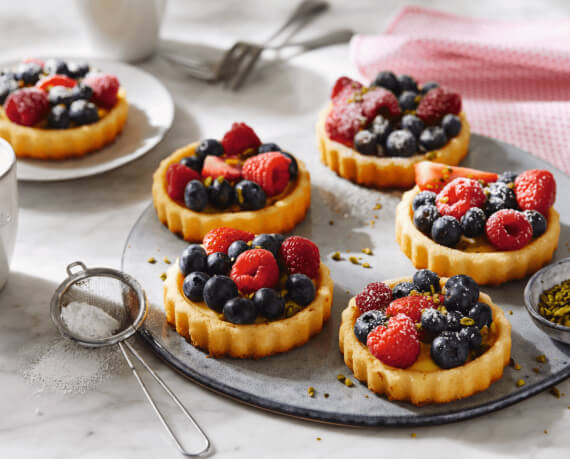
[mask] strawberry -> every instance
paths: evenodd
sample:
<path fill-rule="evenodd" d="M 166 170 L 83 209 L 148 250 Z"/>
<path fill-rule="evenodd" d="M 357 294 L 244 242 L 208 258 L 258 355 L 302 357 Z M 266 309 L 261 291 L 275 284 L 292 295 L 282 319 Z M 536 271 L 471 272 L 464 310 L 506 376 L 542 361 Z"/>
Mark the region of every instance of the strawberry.
<path fill-rule="evenodd" d="M 420 351 L 420 345 L 419 336 L 414 323 L 409 317 L 403 314 L 397 314 L 388 320 L 387 326 L 380 325 L 373 330 L 368 336 L 367 341 L 367 346 L 372 354 L 381 361 L 386 364 L 399 368 L 406 368 L 412 365 L 416 361 Z"/>
<path fill-rule="evenodd" d="M 63 86 L 68 88 L 72 88 L 77 85 L 77 81 L 67 76 L 63 75 L 55 74 L 43 78 L 36 83 L 36 87 L 43 90 L 47 92 L 54 86 Z"/>
<path fill-rule="evenodd" d="M 220 176 L 224 177 L 226 180 L 231 182 L 239 180 L 242 176 L 241 167 L 228 164 L 222 158 L 211 155 L 207 155 L 204 161 L 202 169 L 202 177 L 209 177 L 216 178 Z"/>
<path fill-rule="evenodd" d="M 344 103 L 364 86 L 360 83 L 347 77 L 341 77 L 336 81 L 331 94 L 331 98 L 334 104 L 340 103 Z"/>
<path fill-rule="evenodd" d="M 384 311 L 392 299 L 392 290 L 385 284 L 381 282 L 374 282 L 368 284 L 355 298 L 356 304 L 361 314 L 371 310 L 377 310 Z"/>
<path fill-rule="evenodd" d="M 199 180 L 200 176 L 196 171 L 180 163 L 174 163 L 169 166 L 166 173 L 167 192 L 170 198 L 180 201 L 184 199 L 184 191 L 188 182 L 195 179 Z"/>
<path fill-rule="evenodd" d="M 536 210 L 546 217 L 549 209 L 554 203 L 556 196 L 556 183 L 552 174 L 546 170 L 528 170 L 518 175 L 515 181 L 515 193 L 518 205 L 521 210 Z"/>
<path fill-rule="evenodd" d="M 394 316 L 398 314 L 403 314 L 407 316 L 415 323 L 420 322 L 422 309 L 431 309 L 436 307 L 436 304 L 431 296 L 417 295 L 412 295 L 410 296 L 403 297 L 393 300 L 386 309 L 386 314 L 390 316 Z M 444 299 L 444 295 L 439 295 L 439 304 L 443 304 Z"/>
<path fill-rule="evenodd" d="M 224 136 L 221 141 L 225 154 L 229 156 L 236 156 L 244 152 L 249 149 L 253 149 L 256 151 L 261 144 L 260 140 L 252 128 L 244 123 L 233 123 L 231 129 Z"/>
<path fill-rule="evenodd" d="M 525 246 L 531 241 L 533 234 L 532 226 L 523 213 L 513 209 L 502 209 L 492 214 L 488 219 L 486 223 L 485 229 L 487 237 L 492 244 L 499 250 L 517 250 Z"/>
<path fill-rule="evenodd" d="M 436 200 L 436 205 L 438 210 L 441 215 L 450 215 L 459 220 L 471 207 L 482 207 L 486 200 L 486 196 L 480 183 L 476 180 L 462 177 L 458 177 L 447 183 L 443 189 L 438 193 Z"/>
<path fill-rule="evenodd" d="M 456 177 L 464 177 L 474 179 L 486 183 L 495 182 L 498 178 L 498 174 L 462 167 L 445 165 L 428 161 L 422 161 L 414 164 L 415 174 L 415 179 L 416 183 L 421 190 L 429 190 L 437 193 L 442 190 L 445 185 Z"/>
<path fill-rule="evenodd" d="M 376 88 L 370 88 L 362 95 L 362 112 L 369 123 L 379 114 L 383 115 L 385 118 L 392 119 L 399 117 L 401 114 L 400 106 L 397 98 L 392 92 L 383 88 L 378 87 Z"/>
<path fill-rule="evenodd" d="M 427 125 L 433 125 L 438 124 L 445 115 L 449 113 L 457 115 L 461 110 L 461 98 L 459 94 L 449 91 L 443 87 L 438 87 L 427 92 L 420 102 L 416 110 L 416 115 Z"/>
<path fill-rule="evenodd" d="M 289 167 L 291 160 L 279 152 L 269 152 L 254 156 L 246 160 L 242 168 L 242 172 L 244 179 L 252 181 L 258 184 L 265 192 L 268 197 L 273 196 L 282 192 L 288 184 L 290 176 L 289 171 Z"/>
<path fill-rule="evenodd" d="M 284 240 L 280 248 L 280 254 L 287 268 L 289 274 L 299 273 L 304 274 L 313 279 L 317 277 L 320 269 L 320 255 L 318 247 L 314 243 L 308 239 L 300 236 L 291 236 Z"/>
<path fill-rule="evenodd" d="M 12 92 L 7 98 L 4 105 L 5 115 L 14 123 L 25 126 L 32 126 L 42 119 L 46 115 L 49 110 L 49 102 L 47 94 L 43 91 L 37 88 L 24 88 Z"/>
<path fill-rule="evenodd" d="M 219 227 L 207 232 L 203 239 L 203 245 L 208 255 L 213 253 L 220 252 L 226 253 L 230 245 L 234 242 L 240 240 L 247 242 L 253 239 L 255 235 L 249 232 L 237 229 L 226 227 Z"/>
<path fill-rule="evenodd" d="M 276 260 L 272 253 L 264 249 L 252 249 L 244 252 L 239 255 L 233 265 L 230 273 L 230 277 L 236 284 L 241 292 L 247 294 L 254 292 L 262 288 L 273 288 L 279 280 L 279 268 Z"/>
<path fill-rule="evenodd" d="M 116 104 L 118 91 L 120 86 L 119 82 L 116 76 L 110 74 L 98 73 L 88 74 L 84 79 L 83 82 L 93 90 L 92 101 L 103 108 L 110 109 Z"/>

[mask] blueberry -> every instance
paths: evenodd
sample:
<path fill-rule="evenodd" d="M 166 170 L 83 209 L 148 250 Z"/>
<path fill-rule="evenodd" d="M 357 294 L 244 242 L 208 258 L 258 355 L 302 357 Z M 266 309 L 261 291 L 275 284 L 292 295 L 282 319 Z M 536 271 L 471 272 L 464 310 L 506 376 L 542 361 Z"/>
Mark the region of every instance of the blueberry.
<path fill-rule="evenodd" d="M 400 95 L 398 100 L 402 111 L 410 111 L 415 110 L 418 104 L 416 101 L 417 94 L 415 92 L 407 91 L 403 91 Z"/>
<path fill-rule="evenodd" d="M 258 234 L 252 241 L 251 248 L 261 248 L 270 251 L 274 256 L 277 259 L 279 255 L 279 250 L 281 245 L 277 239 L 271 234 Z"/>
<path fill-rule="evenodd" d="M 445 316 L 447 323 L 447 327 L 445 328 L 449 331 L 459 331 L 462 327 L 460 320 L 464 317 L 462 313 L 458 311 L 448 311 L 446 315 Z"/>
<path fill-rule="evenodd" d="M 196 271 L 192 272 L 185 277 L 183 284 L 183 292 L 186 297 L 192 301 L 199 302 L 203 301 L 203 293 L 204 287 L 210 276 L 204 272 Z"/>
<path fill-rule="evenodd" d="M 436 335 L 446 330 L 448 326 L 447 318 L 444 314 L 436 309 L 427 308 L 423 310 L 421 314 L 421 325 L 423 329 L 432 334 Z"/>
<path fill-rule="evenodd" d="M 2 76 L 0 79 L 0 104 L 4 104 L 5 101 L 9 94 L 19 88 L 17 81 L 7 76 Z"/>
<path fill-rule="evenodd" d="M 443 118 L 441 123 L 443 128 L 444 132 L 448 138 L 452 138 L 458 135 L 461 130 L 462 125 L 459 117 L 455 115 L 451 114 L 446 114 Z"/>
<path fill-rule="evenodd" d="M 86 100 L 90 100 L 93 94 L 93 91 L 91 87 L 83 84 L 79 84 L 72 88 L 71 89 L 71 96 L 73 101 L 75 100 L 79 100 L 83 99 Z"/>
<path fill-rule="evenodd" d="M 459 241 L 462 235 L 461 226 L 458 220 L 451 216 L 442 216 L 434 221 L 431 230 L 431 238 L 437 243 L 449 247 L 454 247 Z"/>
<path fill-rule="evenodd" d="M 419 207 L 415 210 L 413 218 L 414 223 L 417 228 L 422 232 L 427 235 L 431 235 L 432 228 L 435 221 L 440 218 L 439 212 L 436 206 L 431 204 L 427 204 Z"/>
<path fill-rule="evenodd" d="M 44 67 L 44 71 L 48 74 L 53 74 L 68 75 L 69 71 L 67 65 L 67 63 L 61 60 L 51 59 L 46 61 Z"/>
<path fill-rule="evenodd" d="M 64 86 L 54 86 L 49 90 L 48 97 L 49 103 L 52 105 L 56 105 L 63 104 L 68 106 L 75 100 L 71 89 Z"/>
<path fill-rule="evenodd" d="M 355 323 L 354 328 L 354 333 L 358 340 L 365 345 L 366 345 L 368 334 L 380 325 L 384 325 L 387 321 L 387 318 L 383 312 L 379 310 L 369 310 L 358 317 Z"/>
<path fill-rule="evenodd" d="M 478 302 L 470 309 L 468 313 L 468 317 L 472 318 L 475 322 L 475 326 L 482 329 L 485 325 L 490 326 L 492 322 L 492 311 L 489 305 L 482 302 Z"/>
<path fill-rule="evenodd" d="M 461 329 L 458 333 L 458 338 L 462 341 L 466 342 L 468 346 L 471 350 L 475 350 L 481 347 L 482 341 L 482 336 L 479 329 L 477 327 L 469 326 Z"/>
<path fill-rule="evenodd" d="M 439 336 L 434 339 L 431 346 L 431 358 L 438 366 L 445 369 L 457 367 L 463 365 L 466 361 L 469 354 L 469 345 L 464 341 L 460 340 L 457 334 L 452 332 L 442 332 Z"/>
<path fill-rule="evenodd" d="M 386 141 L 386 147 L 388 155 L 393 156 L 408 157 L 414 155 L 417 151 L 417 143 L 415 137 L 410 131 L 403 129 L 399 129 L 390 133 Z"/>
<path fill-rule="evenodd" d="M 377 144 L 380 145 L 385 145 L 386 140 L 388 136 L 392 132 L 392 127 L 388 119 L 385 118 L 381 115 L 377 115 L 374 119 L 372 123 L 371 129 L 372 133 L 376 136 Z"/>
<path fill-rule="evenodd" d="M 377 152 L 377 142 L 376 137 L 371 131 L 367 130 L 360 130 L 354 137 L 354 148 L 360 153 L 364 155 L 375 155 Z"/>
<path fill-rule="evenodd" d="M 50 109 L 47 120 L 47 127 L 50 129 L 67 129 L 70 125 L 70 119 L 68 110 L 65 105 L 56 105 Z"/>
<path fill-rule="evenodd" d="M 82 100 L 78 100 L 71 103 L 69 110 L 69 114 L 71 121 L 78 125 L 84 125 L 91 124 L 99 120 L 99 116 L 97 108 L 93 103 Z"/>
<path fill-rule="evenodd" d="M 258 148 L 257 153 L 259 154 L 263 153 L 281 151 L 281 149 L 277 144 L 273 143 L 262 143 Z"/>
<path fill-rule="evenodd" d="M 272 235 L 276 240 L 278 244 L 279 249 L 286 238 L 284 235 L 280 233 L 272 233 Z"/>
<path fill-rule="evenodd" d="M 208 255 L 206 262 L 207 268 L 207 272 L 211 275 L 227 275 L 231 268 L 231 263 L 230 259 L 228 255 L 222 252 L 216 252 Z"/>
<path fill-rule="evenodd" d="M 226 302 L 223 307 L 223 314 L 225 319 L 230 322 L 236 324 L 250 324 L 254 322 L 257 316 L 257 312 L 256 307 L 250 299 L 241 297 L 235 297 Z"/>
<path fill-rule="evenodd" d="M 401 91 L 400 83 L 394 73 L 390 71 L 383 71 L 378 73 L 376 77 L 372 83 L 372 86 L 381 87 L 389 90 L 395 94 L 399 95 Z"/>
<path fill-rule="evenodd" d="M 417 83 L 412 77 L 406 74 L 402 74 L 397 76 L 397 78 L 400 84 L 402 91 L 411 91 L 416 93 L 418 92 L 418 88 Z"/>
<path fill-rule="evenodd" d="M 413 282 L 414 284 L 420 292 L 431 292 L 435 293 L 440 291 L 440 279 L 438 275 L 434 272 L 427 269 L 422 269 L 415 272 L 413 276 Z"/>
<path fill-rule="evenodd" d="M 417 287 L 411 282 L 401 282 L 399 283 L 393 287 L 392 292 L 392 298 L 395 299 L 404 297 L 409 296 L 411 291 L 413 290 L 417 290 Z"/>
<path fill-rule="evenodd" d="M 181 159 L 180 163 L 200 173 L 202 169 L 203 165 L 203 160 L 201 159 L 197 156 L 188 156 Z"/>
<path fill-rule="evenodd" d="M 442 127 L 436 126 L 431 126 L 424 129 L 420 135 L 419 140 L 420 144 L 428 151 L 438 149 L 444 146 L 448 141 L 447 137 Z"/>
<path fill-rule="evenodd" d="M 207 256 L 206 252 L 202 246 L 198 244 L 191 244 L 187 247 L 186 247 L 180 256 L 179 261 L 179 267 L 183 275 L 186 276 L 192 272 L 197 271 L 205 272 L 207 264 Z"/>
<path fill-rule="evenodd" d="M 42 67 L 36 63 L 32 62 L 27 63 L 23 63 L 19 65 L 15 73 L 17 79 L 23 81 L 27 85 L 32 85 L 36 83 L 39 79 L 40 75 L 42 72 Z"/>
<path fill-rule="evenodd" d="M 411 114 L 407 114 L 402 117 L 401 123 L 401 127 L 411 132 L 417 138 L 419 138 L 424 129 L 424 124 L 422 120 L 416 116 Z"/>
<path fill-rule="evenodd" d="M 307 276 L 303 274 L 291 274 L 288 278 L 286 284 L 286 288 L 289 298 L 296 303 L 302 306 L 305 306 L 312 302 L 316 295 L 316 289 L 311 279 Z"/>
<path fill-rule="evenodd" d="M 258 313 L 268 319 L 275 319 L 280 317 L 284 313 L 285 302 L 284 298 L 275 290 L 270 288 L 261 288 L 254 293 L 253 302 L 255 305 Z"/>
<path fill-rule="evenodd" d="M 451 311 L 457 310 L 465 314 L 477 303 L 479 296 L 479 287 L 475 281 L 470 277 L 463 274 L 450 277 L 445 284 L 445 298 L 444 303 L 446 308 Z"/>
<path fill-rule="evenodd" d="M 518 175 L 514 172 L 510 171 L 505 171 L 498 176 L 497 182 L 507 183 L 514 183 L 514 182 Z"/>
<path fill-rule="evenodd" d="M 195 153 L 199 158 L 204 159 L 207 155 L 220 156 L 224 155 L 224 150 L 222 144 L 218 140 L 214 139 L 206 139 L 201 141 L 197 148 Z"/>
<path fill-rule="evenodd" d="M 214 207 L 218 209 L 225 209 L 231 205 L 233 201 L 234 197 L 234 192 L 233 188 L 227 180 L 220 176 L 211 183 L 207 190 L 209 203 Z"/>
<path fill-rule="evenodd" d="M 206 188 L 202 182 L 196 179 L 190 181 L 186 186 L 184 192 L 184 200 L 186 207 L 190 209 L 198 212 L 203 210 L 208 203 L 208 192 Z"/>
<path fill-rule="evenodd" d="M 523 213 L 531 225 L 533 232 L 533 237 L 538 237 L 545 233 L 547 228 L 547 224 L 546 220 L 543 215 L 539 212 L 535 210 L 525 210 Z"/>
<path fill-rule="evenodd" d="M 240 254 L 250 249 L 251 247 L 244 241 L 240 240 L 232 242 L 229 247 L 227 252 L 229 257 L 232 262 L 235 261 Z"/>
<path fill-rule="evenodd" d="M 484 211 L 488 217 L 499 210 L 506 209 L 516 209 L 518 206 L 515 193 L 505 182 L 493 182 L 485 190 L 487 196 L 487 200 L 485 204 Z"/>
<path fill-rule="evenodd" d="M 436 88 L 440 86 L 439 85 L 437 82 L 430 81 L 432 82 L 427 82 L 421 86 L 421 93 L 424 94 L 425 94 L 431 90 Z"/>
<path fill-rule="evenodd" d="M 215 275 L 208 280 L 204 286 L 203 293 L 204 300 L 209 308 L 221 312 L 223 309 L 227 301 L 238 296 L 238 288 L 234 281 L 229 277 L 222 275 Z"/>
<path fill-rule="evenodd" d="M 290 159 L 292 161 L 289 165 L 289 169 L 290 179 L 293 179 L 297 177 L 298 173 L 298 164 L 296 158 L 291 154 L 287 152 L 281 151 L 281 154 Z"/>
<path fill-rule="evenodd" d="M 77 63 L 75 62 L 71 62 L 67 64 L 67 75 L 72 78 L 76 79 L 85 77 L 85 75 L 89 72 L 90 68 L 88 63 L 84 62 Z"/>
<path fill-rule="evenodd" d="M 420 206 L 427 205 L 431 205 L 435 206 L 437 194 L 431 191 L 425 190 L 415 195 L 412 204 L 412 208 L 415 212 Z"/>
<path fill-rule="evenodd" d="M 266 195 L 262 188 L 258 184 L 248 180 L 241 180 L 235 187 L 236 194 L 238 203 L 241 209 L 248 210 L 257 210 L 265 207 L 266 201 Z"/>
<path fill-rule="evenodd" d="M 468 237 L 477 237 L 485 233 L 486 216 L 485 213 L 481 208 L 474 207 L 467 210 L 465 214 L 462 216 L 460 221 L 461 225 L 461 229 L 464 235 Z"/>

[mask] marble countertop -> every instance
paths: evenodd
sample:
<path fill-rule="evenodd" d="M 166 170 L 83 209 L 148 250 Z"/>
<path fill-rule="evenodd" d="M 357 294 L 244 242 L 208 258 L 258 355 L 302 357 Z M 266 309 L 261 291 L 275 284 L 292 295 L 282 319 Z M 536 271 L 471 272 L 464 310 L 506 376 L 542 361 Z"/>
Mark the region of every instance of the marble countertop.
<path fill-rule="evenodd" d="M 127 368 L 120 364 L 93 389 L 77 395 L 48 390 L 22 376 L 34 356 L 60 340 L 49 318 L 49 298 L 64 276 L 67 263 L 82 259 L 87 265 L 119 268 L 122 246 L 135 220 L 150 201 L 151 175 L 162 157 L 190 140 L 219 135 L 236 119 L 246 120 L 278 142 L 301 131 L 312 131 L 316 114 L 337 75 L 350 73 L 347 45 L 312 52 L 258 72 L 241 92 L 234 93 L 187 78 L 159 56 L 138 65 L 164 82 L 176 101 L 175 123 L 161 144 L 136 162 L 106 174 L 77 181 L 53 183 L 19 183 L 20 223 L 10 279 L 0 295 L 0 458 L 131 458 L 178 457 Z M 134 343 L 180 397 L 211 437 L 217 458 L 292 457 L 411 457 L 420 453 L 427 458 L 523 457 L 545 459 L 567 457 L 570 446 L 570 380 L 557 385 L 563 396 L 558 400 L 547 391 L 530 399 L 480 418 L 440 427 L 356 429 L 301 421 L 255 409 L 215 394 L 182 378 L 158 359 L 142 342 Z M 227 46 L 237 38 L 264 39 L 291 7 L 288 1 L 271 2 L 251 1 L 185 2 L 169 1 L 161 35 L 167 39 Z M 23 0 L 0 5 L 0 43 L 4 60 L 37 54 L 68 55 L 89 53 L 72 3 L 59 0 L 47 2 Z M 553 18 L 570 15 L 570 5 L 562 0 L 543 2 L 492 1 L 466 2 L 436 0 L 419 3 L 457 13 L 490 18 Z M 315 21 L 312 31 L 323 31 L 344 25 L 360 32 L 379 32 L 401 4 L 394 0 L 383 2 L 359 0 L 348 2 L 333 1 L 332 11 Z M 317 154 L 312 143 L 305 148 L 306 154 Z"/>

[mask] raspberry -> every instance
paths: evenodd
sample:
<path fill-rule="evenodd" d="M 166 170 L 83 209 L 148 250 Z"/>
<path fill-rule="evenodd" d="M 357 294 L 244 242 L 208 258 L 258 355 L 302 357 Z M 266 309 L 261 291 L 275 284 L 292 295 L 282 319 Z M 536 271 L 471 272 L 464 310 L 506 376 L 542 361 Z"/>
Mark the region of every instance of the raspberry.
<path fill-rule="evenodd" d="M 110 109 L 116 104 L 118 90 L 120 85 L 116 76 L 110 74 L 98 73 L 94 73 L 86 76 L 83 82 L 93 90 L 92 101 L 103 108 Z"/>
<path fill-rule="evenodd" d="M 528 221 L 523 213 L 512 209 L 504 209 L 496 212 L 488 218 L 485 228 L 488 240 L 499 250 L 516 250 L 525 246 L 531 241 L 533 233 L 531 224 Z"/>
<path fill-rule="evenodd" d="M 344 97 L 345 97 L 354 92 L 354 90 L 360 89 L 363 86 L 359 83 L 347 77 L 344 76 L 337 79 L 331 93 L 331 99 L 335 99 L 339 96 L 339 100 Z"/>
<path fill-rule="evenodd" d="M 400 106 L 397 98 L 392 92 L 383 88 L 370 88 L 362 97 L 362 112 L 369 123 L 379 114 L 389 119 L 393 119 L 399 117 L 401 114 Z"/>
<path fill-rule="evenodd" d="M 300 236 L 290 236 L 281 245 L 280 250 L 280 254 L 287 268 L 289 274 L 299 273 L 304 274 L 313 279 L 317 277 L 320 269 L 320 255 L 318 247 L 314 243 L 308 239 Z"/>
<path fill-rule="evenodd" d="M 416 110 L 416 115 L 427 125 L 433 125 L 438 124 L 446 114 L 450 113 L 456 115 L 460 113 L 462 104 L 460 95 L 440 87 L 438 87 L 429 91 L 421 100 Z"/>
<path fill-rule="evenodd" d="M 325 128 L 328 137 L 335 141 L 352 148 L 355 134 L 361 129 L 364 118 L 360 104 L 353 103 L 349 104 L 335 104 L 326 119 Z"/>
<path fill-rule="evenodd" d="M 169 166 L 166 173 L 167 191 L 170 198 L 181 201 L 184 199 L 184 191 L 188 182 L 195 179 L 199 180 L 200 176 L 196 171 L 180 163 L 174 163 Z"/>
<path fill-rule="evenodd" d="M 436 307 L 436 304 L 431 296 L 415 295 L 399 298 L 390 303 L 386 310 L 386 314 L 390 316 L 394 316 L 400 313 L 407 316 L 416 323 L 420 321 L 421 317 L 421 313 L 423 309 L 431 309 Z M 439 304 L 443 304 L 444 300 L 444 296 L 439 294 Z"/>
<path fill-rule="evenodd" d="M 247 242 L 254 238 L 254 234 L 249 232 L 227 227 L 218 227 L 208 232 L 203 239 L 203 245 L 208 255 L 213 253 L 220 252 L 226 253 L 230 245 L 234 242 L 240 240 Z"/>
<path fill-rule="evenodd" d="M 455 178 L 444 187 L 438 194 L 436 200 L 436 205 L 438 210 L 441 215 L 449 215 L 454 217 L 459 220 L 471 207 L 480 207 L 485 203 L 486 197 L 483 188 L 479 182 L 475 180 L 467 178 Z"/>
<path fill-rule="evenodd" d="M 384 311 L 392 299 L 392 290 L 385 284 L 381 282 L 374 282 L 369 284 L 356 296 L 355 301 L 358 308 L 359 308 L 360 314 L 362 314 L 370 310 L 379 310 Z"/>
<path fill-rule="evenodd" d="M 223 158 L 211 155 L 207 155 L 204 161 L 201 173 L 203 177 L 209 177 L 216 178 L 222 176 L 228 181 L 238 181 L 242 176 L 242 172 L 240 167 L 231 165 L 225 162 Z"/>
<path fill-rule="evenodd" d="M 241 292 L 248 294 L 256 291 L 262 288 L 273 288 L 279 279 L 279 268 L 276 260 L 272 253 L 264 249 L 251 249 L 240 254 L 236 260 L 231 270 L 230 277 L 236 284 Z"/>
<path fill-rule="evenodd" d="M 253 149 L 257 151 L 257 149 L 262 143 L 252 128 L 244 123 L 233 123 L 231 129 L 224 136 L 221 142 L 224 149 L 225 154 L 229 156 L 236 156 L 244 152 L 249 149 Z"/>
<path fill-rule="evenodd" d="M 554 203 L 556 196 L 556 183 L 552 174 L 546 170 L 527 170 L 518 176 L 515 181 L 515 193 L 518 205 L 523 210 L 536 210 L 546 217 L 549 209 Z"/>
<path fill-rule="evenodd" d="M 76 80 L 64 75 L 60 75 L 56 74 L 43 78 L 37 82 L 35 86 L 49 93 L 49 89 L 56 86 L 63 86 L 69 88 L 74 88 L 77 84 Z"/>
<path fill-rule="evenodd" d="M 4 107 L 6 115 L 11 121 L 17 124 L 25 126 L 32 126 L 42 119 L 46 115 L 49 110 L 49 102 L 47 94 L 42 90 L 35 88 L 25 88 L 15 91 L 9 95 L 5 102 Z"/>
<path fill-rule="evenodd" d="M 380 325 L 369 334 L 367 340 L 367 346 L 372 354 L 381 361 L 386 364 L 399 368 L 407 368 L 416 361 L 420 351 L 420 345 L 419 336 L 414 323 L 410 318 L 403 314 L 398 314 L 389 319 L 386 327 Z"/>
<path fill-rule="evenodd" d="M 282 192 L 288 184 L 290 176 L 289 171 L 289 165 L 292 161 L 279 152 L 270 152 L 257 155 L 247 159 L 243 165 L 242 172 L 244 179 L 252 181 L 260 185 L 268 197 L 273 196 Z"/>

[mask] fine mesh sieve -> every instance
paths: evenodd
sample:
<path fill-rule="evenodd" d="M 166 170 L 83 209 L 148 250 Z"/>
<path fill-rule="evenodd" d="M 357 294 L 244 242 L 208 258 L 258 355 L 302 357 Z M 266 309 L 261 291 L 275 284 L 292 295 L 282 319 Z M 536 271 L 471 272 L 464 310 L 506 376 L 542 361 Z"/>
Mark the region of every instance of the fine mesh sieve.
<path fill-rule="evenodd" d="M 201 457 L 210 453 L 210 441 L 204 432 L 180 401 L 166 384 L 143 359 L 137 351 L 125 340 L 133 335 L 143 323 L 148 311 L 148 305 L 144 291 L 134 278 L 123 272 L 106 268 L 87 268 L 81 261 L 70 263 L 66 268 L 68 276 L 56 290 L 51 300 L 50 308 L 52 320 L 62 335 L 86 347 L 96 348 L 117 344 L 134 375 L 161 422 L 176 445 L 181 454 L 188 457 Z M 203 449 L 195 453 L 187 452 L 178 439 L 160 411 L 132 362 L 131 356 L 136 358 L 165 391 L 200 434 L 205 445 Z M 120 325 L 118 329 L 108 336 L 95 338 L 81 335 L 76 331 L 70 329 L 63 318 L 64 309 L 73 302 L 85 303 L 103 311 L 117 321 Z"/>

